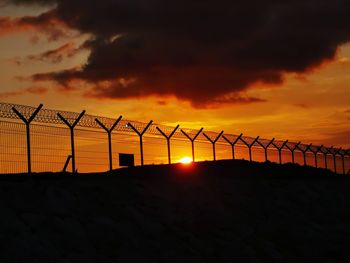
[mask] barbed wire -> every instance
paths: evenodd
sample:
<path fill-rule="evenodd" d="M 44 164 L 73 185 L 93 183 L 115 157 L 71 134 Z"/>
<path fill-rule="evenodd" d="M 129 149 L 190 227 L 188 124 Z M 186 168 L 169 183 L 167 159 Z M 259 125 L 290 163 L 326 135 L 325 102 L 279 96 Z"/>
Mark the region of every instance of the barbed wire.
<path fill-rule="evenodd" d="M 79 117 L 80 113 L 67 111 L 63 111 L 52 109 L 47 109 L 43 108 L 38 113 L 32 122 L 54 125 L 61 125 L 63 124 L 62 120 L 58 117 L 57 113 L 60 113 L 71 125 Z M 315 145 L 310 146 L 307 144 L 299 144 L 295 142 L 286 142 L 283 140 L 275 140 L 273 145 L 269 145 L 271 147 L 275 146 L 280 147 L 284 144 L 291 149 L 300 148 L 295 150 L 316 152 L 320 148 L 320 153 L 329 154 L 350 155 L 349 150 L 341 149 L 342 148 L 337 149 L 330 147 Z M 17 109 L 26 119 L 30 118 L 37 108 L 31 106 L 9 103 L 0 102 L 0 118 L 9 119 L 20 119 L 13 110 L 13 108 Z M 108 128 L 111 128 L 117 120 L 117 119 L 107 117 L 85 114 L 78 123 L 77 126 L 96 129 L 101 129 L 100 125 L 96 122 L 96 118 Z M 124 119 L 122 119 L 117 125 L 114 130 L 124 132 L 133 133 L 133 130 L 129 127 L 128 123 L 132 124 L 137 130 L 142 130 L 146 127 L 148 123 Z M 158 127 L 166 134 L 170 134 L 174 129 L 175 127 L 153 123 L 152 123 L 146 132 L 145 135 L 161 136 L 157 128 Z M 253 143 L 256 138 L 248 136 L 243 136 L 235 143 L 242 145 L 244 140 L 249 144 Z M 191 136 L 197 135 L 198 130 L 187 128 L 180 128 L 186 133 Z M 209 138 L 215 139 L 219 134 L 218 132 L 208 131 L 204 131 Z M 185 135 L 179 129 L 174 133 L 173 137 L 187 139 Z M 228 134 L 224 133 L 225 137 L 234 142 L 240 135 Z M 265 146 L 269 144 L 271 140 L 259 138 L 259 142 Z M 206 141 L 207 139 L 201 134 L 197 139 L 201 141 Z M 217 142 L 225 142 L 222 136 Z"/>

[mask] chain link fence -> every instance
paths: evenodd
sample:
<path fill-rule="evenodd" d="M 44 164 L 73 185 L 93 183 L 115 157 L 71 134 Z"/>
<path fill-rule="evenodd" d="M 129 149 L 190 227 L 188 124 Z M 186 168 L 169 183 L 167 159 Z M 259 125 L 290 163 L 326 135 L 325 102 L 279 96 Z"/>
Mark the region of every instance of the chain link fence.
<path fill-rule="evenodd" d="M 6 174 L 40 172 L 58 172 L 63 170 L 66 163 L 68 171 L 83 173 L 102 172 L 119 168 L 118 153 L 124 153 L 135 154 L 135 165 L 150 164 L 162 164 L 180 162 L 182 158 L 189 157 L 196 161 L 228 159 L 243 159 L 262 162 L 269 161 L 280 163 L 286 163 L 290 162 L 330 169 L 340 174 L 348 174 L 350 169 L 350 151 L 346 149 L 278 140 L 269 140 L 258 137 L 254 138 L 242 135 L 236 135 L 209 131 L 167 126 L 151 122 L 144 123 L 125 119 L 120 117 L 116 119 L 80 113 L 62 111 L 5 103 L 0 103 L 0 174 Z"/>

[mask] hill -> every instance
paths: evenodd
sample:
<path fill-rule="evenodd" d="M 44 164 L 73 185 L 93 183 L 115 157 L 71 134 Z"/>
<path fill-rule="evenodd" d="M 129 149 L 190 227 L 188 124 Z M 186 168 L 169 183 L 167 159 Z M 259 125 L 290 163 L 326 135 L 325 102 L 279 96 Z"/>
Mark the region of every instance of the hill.
<path fill-rule="evenodd" d="M 138 167 L 121 169 L 107 174 L 93 174 L 74 176 L 67 174 L 39 174 L 29 177 L 24 175 L 0 177 L 0 206 L 1 210 L 0 225 L 0 262 L 171 262 L 349 262 L 350 227 L 349 223 L 350 177 L 338 176 L 329 171 L 289 164 L 258 163 L 236 160 L 232 161 L 205 162 L 188 165 L 181 164 Z"/>

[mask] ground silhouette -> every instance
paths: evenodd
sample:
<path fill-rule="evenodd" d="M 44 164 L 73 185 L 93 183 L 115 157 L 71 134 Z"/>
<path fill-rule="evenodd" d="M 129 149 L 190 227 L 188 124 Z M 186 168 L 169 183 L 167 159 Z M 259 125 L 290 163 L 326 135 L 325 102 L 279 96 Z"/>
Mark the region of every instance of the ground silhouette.
<path fill-rule="evenodd" d="M 69 174 L 36 174 L 30 177 L 24 175 L 0 177 L 0 204 L 2 215 L 0 219 L 0 262 L 188 262 L 349 262 L 350 227 L 349 223 L 350 177 L 337 175 L 327 170 L 290 164 L 259 163 L 237 160 L 233 161 L 203 162 L 190 165 L 178 164 L 126 168 L 107 173 L 74 176 Z"/>

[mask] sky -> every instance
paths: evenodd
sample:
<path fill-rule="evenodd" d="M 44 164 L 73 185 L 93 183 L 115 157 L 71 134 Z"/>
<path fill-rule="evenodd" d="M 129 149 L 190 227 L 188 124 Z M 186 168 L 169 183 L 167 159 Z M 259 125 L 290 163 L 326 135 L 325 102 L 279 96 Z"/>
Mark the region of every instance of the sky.
<path fill-rule="evenodd" d="M 272 1 L 221 1 L 207 0 L 201 1 L 121 0 L 77 1 L 61 0 L 0 0 L 0 101 L 35 106 L 42 102 L 44 107 L 72 111 L 86 110 L 90 114 L 117 117 L 121 114 L 126 118 L 146 122 L 152 119 L 158 123 L 193 128 L 203 127 L 208 130 L 268 138 L 285 139 L 309 143 L 350 147 L 350 7 L 350 2 L 346 0 L 304 1 L 298 0 Z"/>

